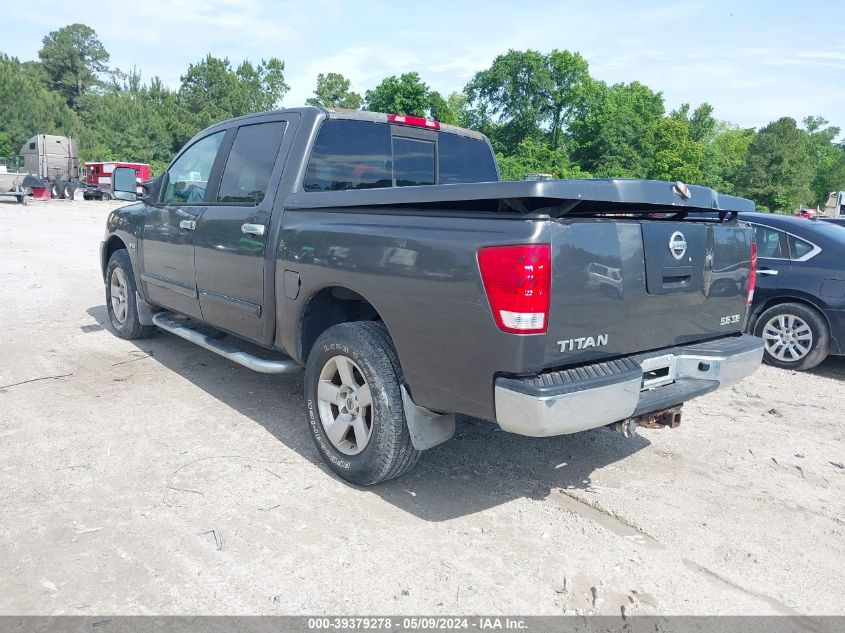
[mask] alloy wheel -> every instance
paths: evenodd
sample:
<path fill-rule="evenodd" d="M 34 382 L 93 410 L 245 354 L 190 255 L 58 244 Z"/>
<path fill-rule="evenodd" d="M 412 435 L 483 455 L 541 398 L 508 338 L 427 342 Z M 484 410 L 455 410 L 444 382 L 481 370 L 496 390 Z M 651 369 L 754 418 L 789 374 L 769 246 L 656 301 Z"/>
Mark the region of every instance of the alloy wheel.
<path fill-rule="evenodd" d="M 122 325 L 126 320 L 127 313 L 128 283 L 124 271 L 118 267 L 113 270 L 110 281 L 110 291 L 112 312 L 118 324 Z"/>
<path fill-rule="evenodd" d="M 801 360 L 810 353 L 813 343 L 813 334 L 809 325 L 799 317 L 791 314 L 782 314 L 773 317 L 765 325 L 762 331 L 762 336 L 767 352 L 776 359 L 785 362 L 793 362 Z"/>
<path fill-rule="evenodd" d="M 325 434 L 336 449 L 347 455 L 357 455 L 365 449 L 371 439 L 373 430 L 373 409 L 370 388 L 359 367 L 348 357 L 340 355 L 330 358 L 324 365 L 320 373 L 317 393 L 319 415 Z"/>

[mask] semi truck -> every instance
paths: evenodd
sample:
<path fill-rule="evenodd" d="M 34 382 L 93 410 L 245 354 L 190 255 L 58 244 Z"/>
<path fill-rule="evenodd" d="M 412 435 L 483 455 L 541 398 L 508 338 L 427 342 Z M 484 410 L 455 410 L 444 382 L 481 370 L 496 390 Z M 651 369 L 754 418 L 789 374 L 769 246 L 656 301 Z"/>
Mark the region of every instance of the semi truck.
<path fill-rule="evenodd" d="M 73 198 L 76 189 L 85 186 L 80 177 L 77 140 L 63 136 L 44 134 L 37 134 L 29 139 L 19 151 L 23 159 L 23 171 L 32 176 L 31 187 L 44 187 L 49 193 L 51 198 Z"/>

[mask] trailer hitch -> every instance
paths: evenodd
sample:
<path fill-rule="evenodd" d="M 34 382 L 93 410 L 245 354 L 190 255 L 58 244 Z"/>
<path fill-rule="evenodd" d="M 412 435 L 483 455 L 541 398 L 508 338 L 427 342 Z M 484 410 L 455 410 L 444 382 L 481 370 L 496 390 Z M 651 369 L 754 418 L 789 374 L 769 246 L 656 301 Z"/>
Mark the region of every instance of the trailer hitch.
<path fill-rule="evenodd" d="M 662 428 L 677 428 L 681 422 L 681 409 L 683 405 L 676 406 L 626 419 L 612 424 L 611 428 L 624 437 L 628 438 L 636 436 L 636 430 L 638 426 L 651 429 Z"/>

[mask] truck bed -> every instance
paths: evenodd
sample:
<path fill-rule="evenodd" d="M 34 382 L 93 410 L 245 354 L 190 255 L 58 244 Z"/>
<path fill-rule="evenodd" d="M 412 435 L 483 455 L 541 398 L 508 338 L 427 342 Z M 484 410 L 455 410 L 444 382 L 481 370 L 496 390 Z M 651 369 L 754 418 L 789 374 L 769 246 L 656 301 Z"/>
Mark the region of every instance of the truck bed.
<path fill-rule="evenodd" d="M 735 213 L 754 205 L 744 199 L 719 195 L 709 189 L 660 181 L 612 180 L 507 182 L 292 194 L 286 200 L 281 257 L 301 269 L 305 296 L 325 285 L 343 286 L 371 302 L 391 332 L 415 401 L 427 407 L 494 419 L 493 386 L 496 376 L 523 376 L 625 357 L 629 355 L 737 335 L 741 331 L 750 262 L 750 231 L 735 219 Z M 531 243 L 551 246 L 552 280 L 547 333 L 518 335 L 501 331 L 494 322 L 479 272 L 478 249 L 488 246 Z M 686 237 L 687 251 L 679 261 L 670 254 L 669 239 L 678 231 Z M 687 212 L 712 211 L 708 220 L 683 220 Z M 293 332 L 280 332 L 279 343 L 290 350 Z M 283 263 L 278 264 L 275 277 L 283 275 Z M 293 317 L 282 315 L 280 323 Z"/>

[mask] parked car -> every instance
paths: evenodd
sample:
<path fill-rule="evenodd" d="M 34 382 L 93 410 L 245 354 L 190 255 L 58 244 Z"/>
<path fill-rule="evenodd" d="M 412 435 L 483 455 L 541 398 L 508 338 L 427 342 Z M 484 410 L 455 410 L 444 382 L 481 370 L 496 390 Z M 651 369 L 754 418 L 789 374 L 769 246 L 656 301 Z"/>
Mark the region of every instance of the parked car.
<path fill-rule="evenodd" d="M 727 217 L 733 211 L 754 210 L 750 201 L 676 183 L 634 180 L 500 181 L 492 147 L 482 134 L 411 116 L 298 108 L 228 120 L 199 133 L 175 158 L 165 173 L 136 195 L 136 172 L 117 167 L 112 178 L 116 198 L 140 201 L 110 214 L 101 257 L 109 320 L 116 334 L 129 339 L 149 336 L 157 326 L 257 371 L 276 373 L 305 370 L 305 419 L 319 453 L 335 473 L 357 484 L 374 484 L 406 473 L 422 452 L 453 436 L 456 413 L 490 420 L 509 432 L 531 436 L 559 435 L 609 425 L 630 436 L 637 424 L 676 427 L 683 402 L 738 381 L 758 368 L 763 342 L 741 331 L 748 301 L 746 292 L 709 293 L 713 260 L 730 269 L 742 288 L 753 284 L 752 231 Z M 200 322 L 289 357 L 260 357 L 196 329 Z M 712 221 L 684 221 L 687 210 L 722 210 Z M 672 217 L 654 220 L 650 214 L 669 210 Z"/>
<path fill-rule="evenodd" d="M 805 370 L 816 366 L 829 355 L 842 355 L 845 351 L 845 230 L 826 219 L 809 220 L 797 217 L 762 213 L 740 213 L 740 219 L 754 226 L 758 260 L 756 286 L 747 330 L 763 338 L 765 347 L 764 359 L 767 363 L 788 369 Z"/>

